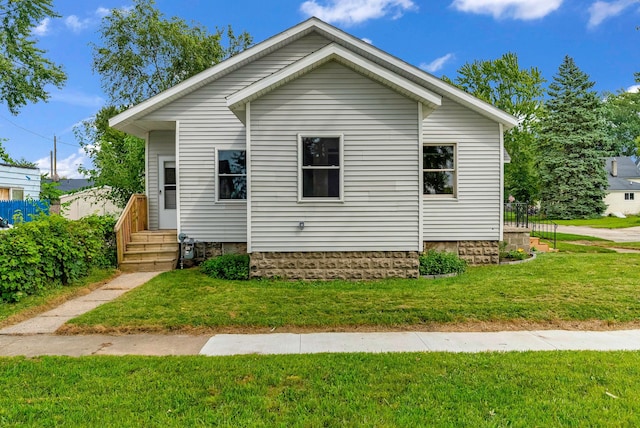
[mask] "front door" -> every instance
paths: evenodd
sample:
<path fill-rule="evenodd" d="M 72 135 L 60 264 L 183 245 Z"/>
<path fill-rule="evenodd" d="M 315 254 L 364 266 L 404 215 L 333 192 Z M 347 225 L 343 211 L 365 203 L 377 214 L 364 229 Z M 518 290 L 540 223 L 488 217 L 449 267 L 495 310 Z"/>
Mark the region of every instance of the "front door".
<path fill-rule="evenodd" d="M 159 210 L 159 229 L 177 229 L 177 193 L 176 166 L 175 157 L 171 156 L 161 156 L 159 159 Z"/>

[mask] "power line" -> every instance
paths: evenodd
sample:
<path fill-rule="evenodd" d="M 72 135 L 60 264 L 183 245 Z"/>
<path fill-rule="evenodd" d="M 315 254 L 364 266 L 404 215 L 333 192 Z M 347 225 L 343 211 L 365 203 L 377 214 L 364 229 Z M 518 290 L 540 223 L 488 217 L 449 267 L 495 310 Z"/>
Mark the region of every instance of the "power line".
<path fill-rule="evenodd" d="M 12 125 L 24 131 L 32 134 L 39 137 L 51 142 L 53 142 L 53 138 L 47 137 L 40 134 L 36 132 L 26 128 L 20 125 L 1 115 L 0 114 L 0 118 L 1 118 L 8 122 Z M 58 143 L 78 148 L 79 146 L 78 144 L 74 144 L 68 143 L 61 141 L 58 139 Z"/>

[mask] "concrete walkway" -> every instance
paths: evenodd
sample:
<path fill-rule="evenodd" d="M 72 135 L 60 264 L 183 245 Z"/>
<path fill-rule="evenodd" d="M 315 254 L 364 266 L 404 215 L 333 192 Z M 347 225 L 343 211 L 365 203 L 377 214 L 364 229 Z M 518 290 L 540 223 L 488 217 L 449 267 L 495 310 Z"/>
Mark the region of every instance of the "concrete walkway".
<path fill-rule="evenodd" d="M 364 352 L 467 352 L 512 351 L 589 350 L 640 350 L 640 330 L 598 331 L 594 332 L 554 330 L 493 332 L 394 332 L 372 333 L 317 333 L 303 334 L 281 333 L 249 335 L 225 334 L 200 336 L 139 334 L 133 335 L 85 335 L 69 336 L 55 335 L 55 331 L 68 320 L 111 300 L 148 281 L 160 273 L 134 273 L 121 275 L 109 283 L 87 295 L 67 302 L 55 309 L 18 324 L 0 330 L 0 356 L 22 356 L 33 357 L 43 355 L 79 356 L 94 355 L 196 355 L 219 356 L 249 354 L 294 354 Z"/>

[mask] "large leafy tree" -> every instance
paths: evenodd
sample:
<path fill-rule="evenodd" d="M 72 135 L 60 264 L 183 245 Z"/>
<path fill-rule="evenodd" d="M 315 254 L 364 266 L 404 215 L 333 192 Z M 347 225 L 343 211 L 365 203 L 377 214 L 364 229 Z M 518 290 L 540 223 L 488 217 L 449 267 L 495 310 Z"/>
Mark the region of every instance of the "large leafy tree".
<path fill-rule="evenodd" d="M 607 178 L 605 168 L 605 158 L 613 153 L 613 148 L 607 135 L 602 102 L 596 92 L 592 90 L 594 83 L 589 80 L 589 76 L 578 68 L 573 59 L 566 56 L 548 89 L 549 99 L 547 103 L 548 114 L 542 121 L 541 137 L 538 144 L 540 158 L 541 200 L 547 215 L 553 218 L 584 218 L 601 215 L 606 208 L 603 200 L 607 186 Z"/>
<path fill-rule="evenodd" d="M 66 80 L 66 76 L 61 67 L 53 63 L 44 56 L 46 52 L 36 46 L 36 41 L 32 35 L 32 29 L 45 19 L 59 16 L 52 9 L 52 0 L 0 0 L 0 102 L 5 103 L 8 109 L 13 115 L 17 115 L 20 109 L 31 102 L 46 101 L 50 97 L 45 86 L 50 85 L 61 87 Z M 15 163 L 4 150 L 0 138 L 0 161 L 7 163 Z"/>
<path fill-rule="evenodd" d="M 154 6 L 154 0 L 135 0 L 132 9 L 115 9 L 103 19 L 100 31 L 101 44 L 93 44 L 93 70 L 100 75 L 103 89 L 110 97 L 111 103 L 118 106 L 136 104 L 204 70 L 249 46 L 252 40 L 248 33 L 244 32 L 236 36 L 230 26 L 226 30 L 218 29 L 213 33 L 197 23 L 190 25 L 180 18 L 174 17 L 168 19 Z M 227 46 L 223 46 L 223 38 L 226 34 Z"/>
<path fill-rule="evenodd" d="M 609 94 L 605 97 L 604 110 L 608 125 L 608 132 L 616 150 L 620 154 L 630 156 L 636 156 L 639 154 L 640 140 L 640 92 L 631 92 L 621 91 L 616 94 Z M 640 73 L 636 73 L 636 82 L 640 84 Z"/>
<path fill-rule="evenodd" d="M 122 207 L 130 195 L 144 190 L 144 141 L 108 128 L 108 119 L 128 107 L 149 98 L 206 69 L 249 46 L 253 41 L 246 32 L 236 36 L 230 26 L 225 31 L 218 29 L 212 34 L 199 24 L 190 25 L 176 17 L 168 19 L 154 7 L 153 0 L 134 0 L 133 9 L 116 9 L 103 19 L 100 29 L 100 44 L 93 45 L 93 68 L 100 76 L 103 89 L 109 97 L 110 105 L 103 108 L 92 121 L 87 122 L 75 132 L 82 146 L 93 162 L 93 168 L 82 170 L 98 185 L 108 185 L 113 189 L 107 197 Z M 226 35 L 226 46 L 222 41 Z"/>
<path fill-rule="evenodd" d="M 508 53 L 495 60 L 477 61 L 463 65 L 458 71 L 458 76 L 451 82 L 471 94 L 519 118 L 521 124 L 504 135 L 505 147 L 511 157 L 511 162 L 505 166 L 505 192 L 522 201 L 534 201 L 537 197 L 539 188 L 538 184 L 539 180 L 535 164 L 534 141 L 537 135 L 540 116 L 543 110 L 542 97 L 544 93 L 542 85 L 545 81 L 537 68 L 533 67 L 528 69 L 520 68 L 516 53 Z"/>
<path fill-rule="evenodd" d="M 52 0 L 0 0 L 0 99 L 5 102 L 10 112 L 16 116 L 20 108 L 31 102 L 46 101 L 49 97 L 45 87 L 50 84 L 61 88 L 67 77 L 61 68 L 43 56 L 46 52 L 36 46 L 36 41 L 32 36 L 32 29 L 45 19 L 59 16 L 52 10 Z"/>

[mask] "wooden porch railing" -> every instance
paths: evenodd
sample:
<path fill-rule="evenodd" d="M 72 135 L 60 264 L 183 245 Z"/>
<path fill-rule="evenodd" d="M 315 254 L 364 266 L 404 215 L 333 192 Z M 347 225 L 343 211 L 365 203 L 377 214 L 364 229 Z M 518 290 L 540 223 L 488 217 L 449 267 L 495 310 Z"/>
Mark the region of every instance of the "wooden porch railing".
<path fill-rule="evenodd" d="M 148 229 L 147 211 L 147 197 L 141 193 L 132 195 L 114 228 L 116 237 L 117 253 L 117 261 L 119 266 L 122 263 L 126 246 L 131 240 L 132 233 L 143 231 Z"/>

